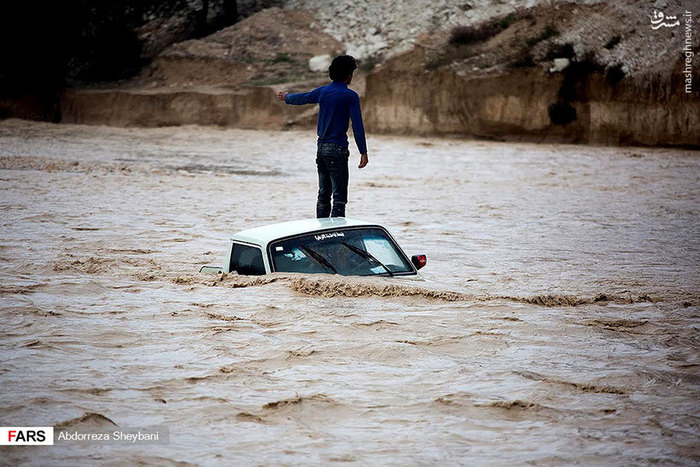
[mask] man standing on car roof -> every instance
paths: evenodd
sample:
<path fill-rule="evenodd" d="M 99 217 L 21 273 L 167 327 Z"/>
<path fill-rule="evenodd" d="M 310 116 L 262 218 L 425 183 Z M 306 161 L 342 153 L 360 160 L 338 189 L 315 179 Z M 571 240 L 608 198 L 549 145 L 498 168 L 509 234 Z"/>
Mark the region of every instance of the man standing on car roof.
<path fill-rule="evenodd" d="M 329 68 L 329 76 L 332 81 L 329 85 L 318 88 L 310 92 L 290 94 L 284 91 L 277 92 L 277 99 L 291 105 L 319 104 L 318 127 L 318 145 L 316 162 L 318 171 L 319 187 L 316 210 L 316 218 L 335 217 L 344 217 L 347 198 L 349 171 L 348 170 L 348 160 L 349 156 L 347 130 L 351 119 L 355 142 L 361 155 L 358 168 L 364 168 L 368 163 L 368 158 L 363 124 L 358 93 L 348 88 L 352 80 L 354 71 L 357 67 L 355 59 L 347 54 L 334 58 Z M 331 195 L 333 203 L 331 208 Z"/>

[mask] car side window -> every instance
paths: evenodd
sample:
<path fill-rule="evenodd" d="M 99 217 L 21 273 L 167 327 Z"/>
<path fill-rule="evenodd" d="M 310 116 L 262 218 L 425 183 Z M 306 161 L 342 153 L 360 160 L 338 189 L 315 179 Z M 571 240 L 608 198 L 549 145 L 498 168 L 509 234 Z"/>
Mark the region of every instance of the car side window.
<path fill-rule="evenodd" d="M 265 275 L 265 270 L 262 255 L 262 251 L 258 248 L 234 243 L 231 257 L 230 270 L 235 271 L 241 275 Z"/>

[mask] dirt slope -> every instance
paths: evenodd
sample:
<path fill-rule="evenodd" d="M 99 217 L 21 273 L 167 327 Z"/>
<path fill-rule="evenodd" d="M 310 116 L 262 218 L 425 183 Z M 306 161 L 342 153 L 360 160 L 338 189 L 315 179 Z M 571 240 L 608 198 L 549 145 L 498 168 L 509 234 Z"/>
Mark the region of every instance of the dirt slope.
<path fill-rule="evenodd" d="M 371 132 L 450 134 L 501 139 L 549 140 L 584 143 L 700 146 L 700 75 L 694 70 L 695 89 L 686 94 L 682 73 L 683 28 L 651 29 L 650 13 L 657 8 L 680 16 L 682 5 L 676 1 L 649 2 L 636 0 L 620 3 L 592 0 L 573 2 L 495 2 L 491 0 L 456 2 L 419 0 L 411 3 L 386 1 L 325 3 L 313 0 L 289 0 L 280 8 L 269 8 L 203 39 L 182 42 L 169 47 L 136 79 L 112 92 L 72 91 L 64 95 L 62 109 L 65 121 L 153 126 L 192 123 L 274 128 L 289 126 L 313 127 L 315 109 L 291 109 L 273 101 L 274 89 L 303 90 L 328 82 L 324 66 L 312 68 L 309 60 L 344 52 L 356 54 L 361 66 L 353 86 L 362 96 L 367 126 Z M 700 33 L 691 40 L 695 51 L 700 43 Z"/>
<path fill-rule="evenodd" d="M 262 84 L 283 81 L 324 79 L 326 73 L 309 70 L 308 60 L 314 56 L 327 54 L 332 55 L 340 53 L 343 49 L 342 44 L 323 32 L 314 22 L 313 13 L 303 10 L 282 10 L 278 8 L 271 8 L 262 11 L 240 22 L 201 39 L 176 43 L 161 53 L 151 66 L 146 69 L 135 84 L 149 87 L 185 87 L 202 85 L 211 86 L 236 86 L 242 84 Z"/>

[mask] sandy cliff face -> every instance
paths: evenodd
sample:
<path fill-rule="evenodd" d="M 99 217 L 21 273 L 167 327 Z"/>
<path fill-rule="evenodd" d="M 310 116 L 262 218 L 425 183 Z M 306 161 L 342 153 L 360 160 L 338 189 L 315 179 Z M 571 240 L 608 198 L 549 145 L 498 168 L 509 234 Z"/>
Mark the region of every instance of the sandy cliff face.
<path fill-rule="evenodd" d="M 693 68 L 693 92 L 685 93 L 683 78 L 683 28 L 651 29 L 648 3 L 632 0 L 623 4 L 595 1 L 521 4 L 510 3 L 496 7 L 487 1 L 467 10 L 437 1 L 432 15 L 413 16 L 413 23 L 398 20 L 405 8 L 386 8 L 358 31 L 357 22 L 328 20 L 335 9 L 310 2 L 298 2 L 300 7 L 317 6 L 317 10 L 268 9 L 205 38 L 176 44 L 163 52 L 137 80 L 113 90 L 74 90 L 64 93 L 61 108 L 64 122 L 154 126 L 186 124 L 212 124 L 250 128 L 281 128 L 292 125 L 312 128 L 315 109 L 289 108 L 274 101 L 274 89 L 307 90 L 328 81 L 323 70 L 310 70 L 309 59 L 318 55 L 356 49 L 358 37 L 381 38 L 372 50 L 362 50 L 358 83 L 367 125 L 372 132 L 451 134 L 489 138 L 605 144 L 700 146 L 700 73 Z M 682 5 L 671 0 L 663 8 L 674 14 Z M 696 51 L 700 43 L 700 32 L 691 38 L 691 48 Z M 412 32 L 431 31 L 409 41 Z M 349 16 L 361 14 L 359 7 L 346 12 Z"/>
<path fill-rule="evenodd" d="M 315 125 L 316 108 L 293 109 L 274 100 L 275 83 L 285 82 L 284 88 L 290 91 L 302 91 L 327 82 L 326 73 L 309 69 L 309 58 L 340 53 L 342 45 L 314 24 L 314 16 L 308 11 L 269 8 L 204 38 L 176 43 L 165 50 L 133 80 L 111 89 L 75 89 L 64 92 L 61 101 L 62 121 L 74 123 L 97 123 L 121 126 L 158 126 L 190 124 L 232 126 L 243 128 L 282 128 L 290 125 L 308 127 Z M 289 82 L 301 82 L 297 87 Z"/>
<path fill-rule="evenodd" d="M 423 67 L 424 49 L 418 48 L 387 63 L 368 77 L 364 107 L 369 131 L 410 133 L 471 135 L 490 138 L 543 141 L 550 140 L 581 143 L 698 146 L 700 142 L 700 102 L 695 95 L 685 96 L 682 80 L 663 77 L 635 77 L 612 85 L 600 71 L 573 78 L 561 73 L 551 73 L 542 69 L 517 69 L 492 76 L 461 76 L 453 70 L 428 70 Z M 561 102 L 561 91 L 575 78 L 577 93 L 570 101 Z M 573 120 L 564 124 L 557 117 L 555 110 L 558 104 L 573 112 Z"/>
<path fill-rule="evenodd" d="M 65 92 L 60 100 L 65 123 L 102 124 L 114 126 L 126 126 L 153 127 L 187 125 L 212 125 L 256 129 L 279 129 L 290 126 L 310 128 L 316 124 L 316 107 L 300 111 L 276 102 L 271 89 L 264 87 L 249 87 L 235 90 L 226 89 L 198 88 L 177 90 L 163 89 L 137 90 L 70 90 Z"/>
<path fill-rule="evenodd" d="M 462 77 L 449 70 L 430 71 L 421 66 L 424 51 L 419 47 L 409 53 L 389 62 L 368 77 L 364 108 L 368 127 L 375 131 L 417 132 L 422 133 L 464 134 L 468 133 L 480 136 L 502 133 L 527 131 L 536 134 L 550 126 L 547 111 L 548 103 L 556 99 L 556 87 L 542 80 L 542 76 L 531 78 L 531 72 L 520 71 L 499 77 L 477 78 Z"/>
<path fill-rule="evenodd" d="M 567 3 L 523 9 L 471 25 L 449 29 L 439 28 L 419 38 L 411 51 L 388 59 L 368 77 L 365 108 L 369 130 L 434 134 L 460 134 L 502 139 L 552 140 L 601 144 L 700 145 L 700 73 L 694 71 L 694 91 L 686 93 L 683 73 L 683 30 L 652 30 L 640 1 L 622 5 L 607 3 L 584 5 Z M 696 48 L 699 42 L 696 36 L 690 44 Z"/>

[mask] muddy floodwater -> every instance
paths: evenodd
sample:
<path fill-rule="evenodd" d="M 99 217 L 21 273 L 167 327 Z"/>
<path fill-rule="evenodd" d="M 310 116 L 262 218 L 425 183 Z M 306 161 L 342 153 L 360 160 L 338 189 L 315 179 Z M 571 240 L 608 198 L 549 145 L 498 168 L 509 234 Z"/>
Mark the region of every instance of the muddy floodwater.
<path fill-rule="evenodd" d="M 422 280 L 344 278 L 330 275 L 208 276 L 197 274 L 201 264 L 223 265 L 230 235 L 244 228 L 314 216 L 316 183 L 313 131 L 275 132 L 193 127 L 138 129 L 43 124 L 12 120 L 0 122 L 0 350 L 0 426 L 53 426 L 75 431 L 94 428 L 168 426 L 168 445 L 106 445 L 95 443 L 0 448 L 4 460 L 38 464 L 141 463 L 390 464 L 653 463 L 693 465 L 700 463 L 699 424 L 700 162 L 699 152 L 667 149 L 595 147 L 369 135 L 370 165 L 358 171 L 357 149 L 352 145 L 349 216 L 385 224 L 408 254 L 427 254 Z"/>

